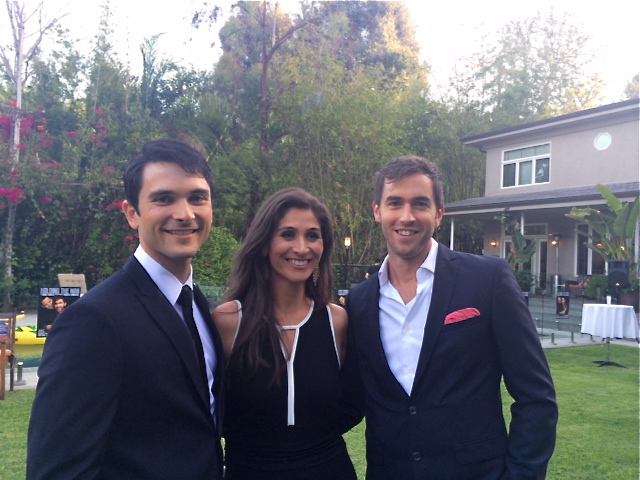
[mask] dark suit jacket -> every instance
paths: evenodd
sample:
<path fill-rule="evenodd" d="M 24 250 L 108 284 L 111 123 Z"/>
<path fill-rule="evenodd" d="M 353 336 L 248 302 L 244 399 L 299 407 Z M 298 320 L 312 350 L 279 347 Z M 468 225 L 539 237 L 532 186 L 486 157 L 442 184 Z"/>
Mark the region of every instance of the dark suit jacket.
<path fill-rule="evenodd" d="M 390 371 L 380 337 L 378 312 L 379 286 L 377 275 L 353 288 L 347 300 L 351 331 L 366 397 L 367 479 L 401 480 L 522 479 L 543 479 L 554 447 L 557 407 L 551 376 L 534 325 L 523 296 L 507 263 L 501 259 L 457 253 L 439 244 L 431 303 L 412 393 L 408 396 Z M 512 419 L 508 435 L 503 418 L 500 387 L 501 377 L 515 401 L 511 409 Z M 444 325 L 445 316 L 462 308 L 477 308 L 481 315 L 462 322 Z"/>
<path fill-rule="evenodd" d="M 198 375 L 198 364 L 190 335 L 181 318 L 134 257 L 123 268 L 71 305 L 57 318 L 45 344 L 28 436 L 27 478 L 31 480 L 80 479 L 176 479 L 180 478 L 215 480 L 221 478 L 222 466 L 219 436 L 210 411 L 208 394 Z M 223 365 L 221 345 L 215 329 L 211 327 L 218 358 L 214 387 L 217 401 Z M 206 319 L 211 318 L 206 299 L 197 289 L 196 302 Z"/>

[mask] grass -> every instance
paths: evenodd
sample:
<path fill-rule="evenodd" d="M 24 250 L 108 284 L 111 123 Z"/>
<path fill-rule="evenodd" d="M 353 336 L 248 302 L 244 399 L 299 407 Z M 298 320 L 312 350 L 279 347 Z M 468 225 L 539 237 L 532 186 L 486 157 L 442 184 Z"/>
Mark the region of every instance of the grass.
<path fill-rule="evenodd" d="M 0 401 L 0 453 L 0 480 L 17 480 L 25 478 L 26 471 L 25 467 L 27 431 L 31 407 L 35 394 L 35 390 L 22 390 L 18 391 L 6 391 L 4 401 Z"/>
<path fill-rule="evenodd" d="M 601 344 L 593 346 L 546 350 L 547 356 L 555 383 L 559 405 L 559 418 L 557 446 L 548 468 L 548 478 L 555 480 L 637 480 L 639 476 L 639 425 L 640 421 L 639 364 L 639 349 L 611 346 L 610 360 L 626 367 L 600 366 L 593 362 L 606 360 L 606 346 Z"/>
<path fill-rule="evenodd" d="M 594 362 L 606 359 L 605 345 L 588 346 L 545 350 L 549 362 L 556 387 L 560 411 L 556 449 L 549 465 L 547 479 L 552 480 L 637 480 L 639 476 L 639 406 L 640 402 L 639 385 L 639 349 L 611 346 L 610 360 L 626 367 L 622 368 L 611 366 L 600 367 Z M 20 480 L 25 476 L 26 435 L 30 410 L 34 395 L 34 390 L 7 392 L 5 401 L 0 402 L 0 444 L 2 448 L 2 456 L 0 460 L 0 480 Z M 345 436 L 359 478 L 363 480 L 366 467 L 364 437 L 364 424 L 360 424 Z M 510 400 L 505 394 L 504 406 L 507 417 Z"/>

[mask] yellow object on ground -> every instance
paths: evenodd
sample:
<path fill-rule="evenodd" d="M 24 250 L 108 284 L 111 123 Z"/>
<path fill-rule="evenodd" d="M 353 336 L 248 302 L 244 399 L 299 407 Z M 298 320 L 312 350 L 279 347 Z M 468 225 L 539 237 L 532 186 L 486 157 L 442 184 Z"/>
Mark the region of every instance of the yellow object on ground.
<path fill-rule="evenodd" d="M 35 326 L 18 326 L 15 330 L 15 341 L 16 345 L 42 345 L 45 343 L 46 337 L 36 337 L 37 330 Z"/>

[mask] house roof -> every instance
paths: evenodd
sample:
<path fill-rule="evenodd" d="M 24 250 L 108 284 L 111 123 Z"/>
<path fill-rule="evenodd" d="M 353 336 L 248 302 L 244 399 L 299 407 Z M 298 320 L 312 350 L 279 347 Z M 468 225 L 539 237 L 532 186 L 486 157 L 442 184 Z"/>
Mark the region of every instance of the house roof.
<path fill-rule="evenodd" d="M 463 144 L 483 149 L 518 139 L 547 135 L 549 133 L 557 133 L 561 130 L 566 132 L 582 130 L 589 125 L 603 125 L 627 121 L 631 118 L 638 119 L 638 109 L 640 105 L 640 99 L 637 98 L 620 102 L 606 105 L 543 120 L 469 136 L 462 139 Z"/>
<path fill-rule="evenodd" d="M 598 188 L 594 185 L 557 190 L 552 190 L 473 198 L 457 201 L 445 205 L 445 215 L 465 215 L 477 213 L 484 213 L 502 211 L 506 208 L 523 210 L 532 209 L 539 209 L 596 204 L 606 204 Z M 605 185 L 609 190 L 621 200 L 625 201 L 633 199 L 640 194 L 640 181 Z"/>

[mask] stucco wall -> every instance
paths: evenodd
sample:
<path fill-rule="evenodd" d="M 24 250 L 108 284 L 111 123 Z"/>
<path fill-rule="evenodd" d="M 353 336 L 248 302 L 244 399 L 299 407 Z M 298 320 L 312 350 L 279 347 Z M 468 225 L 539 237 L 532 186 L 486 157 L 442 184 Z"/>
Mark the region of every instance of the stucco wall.
<path fill-rule="evenodd" d="M 639 143 L 639 121 L 627 122 L 592 128 L 582 131 L 543 137 L 534 137 L 492 148 L 487 151 L 487 164 L 485 196 L 492 196 L 506 194 L 525 193 L 531 191 L 541 191 L 599 184 L 622 183 L 637 180 L 640 176 Z M 501 188 L 501 176 L 502 156 L 504 151 L 544 143 L 551 142 L 550 183 L 508 188 Z M 611 144 L 606 150 L 598 150 L 594 145 L 595 137 L 601 133 L 611 134 Z"/>

